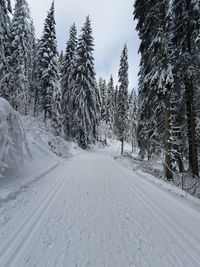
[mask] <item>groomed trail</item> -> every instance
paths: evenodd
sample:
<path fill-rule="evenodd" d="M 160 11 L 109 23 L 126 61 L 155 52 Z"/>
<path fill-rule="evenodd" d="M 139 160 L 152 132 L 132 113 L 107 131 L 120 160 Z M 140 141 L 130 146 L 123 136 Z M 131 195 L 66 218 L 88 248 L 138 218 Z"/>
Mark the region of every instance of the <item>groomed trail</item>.
<path fill-rule="evenodd" d="M 70 267 L 101 267 L 105 266 L 110 267 L 143 267 L 147 266 L 158 267 L 200 267 L 200 213 L 199 208 L 188 201 L 163 190 L 144 178 L 120 165 L 106 152 L 84 152 L 61 164 L 22 192 L 15 198 L 0 206 L 0 215 L 8 219 L 1 222 L 0 233 L 0 266 L 19 267 L 26 266 L 53 267 L 57 266 Z"/>

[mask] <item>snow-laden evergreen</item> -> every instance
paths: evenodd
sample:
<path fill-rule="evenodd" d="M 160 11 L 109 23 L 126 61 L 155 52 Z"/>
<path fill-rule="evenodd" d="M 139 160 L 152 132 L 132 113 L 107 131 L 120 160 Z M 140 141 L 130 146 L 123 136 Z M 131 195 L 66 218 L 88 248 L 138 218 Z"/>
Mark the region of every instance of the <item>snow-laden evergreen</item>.
<path fill-rule="evenodd" d="M 121 149 L 121 154 L 123 154 L 124 144 L 124 143 L 126 136 L 127 125 L 128 103 L 128 87 L 129 83 L 128 74 L 128 53 L 126 43 L 121 54 L 121 55 L 119 71 L 118 75 L 119 79 L 119 88 L 117 102 L 117 121 L 118 137 L 122 144 Z"/>
<path fill-rule="evenodd" d="M 104 78 L 103 80 L 100 76 L 98 87 L 99 87 L 99 91 L 101 96 L 101 121 L 102 121 L 106 122 L 107 110 L 107 101 L 108 95 L 106 81 Z"/>
<path fill-rule="evenodd" d="M 157 85 L 156 81 L 160 78 L 157 70 L 157 66 L 156 61 L 152 59 L 154 56 L 155 46 L 159 47 L 158 46 L 158 42 L 160 42 L 160 31 L 158 31 L 157 26 L 158 21 L 154 19 L 155 5 L 160 3 L 154 1 L 147 1 L 135 0 L 135 17 L 137 20 L 137 28 L 141 42 L 139 50 L 141 54 L 141 59 L 139 77 L 139 97 L 140 109 L 138 131 L 138 142 L 140 150 L 140 154 L 142 158 L 146 155 L 150 156 L 153 152 L 156 153 L 160 153 L 159 149 L 160 145 L 160 140 L 162 140 L 161 133 L 163 133 L 162 112 L 162 105 L 159 100 L 158 96 Z M 156 9 L 157 15 L 161 12 Z"/>
<path fill-rule="evenodd" d="M 128 104 L 128 109 L 127 122 L 128 120 L 127 127 L 127 132 L 126 139 L 132 146 L 132 153 L 137 147 L 137 136 L 138 118 L 138 98 L 135 90 L 133 89 L 129 97 Z"/>
<path fill-rule="evenodd" d="M 137 26 L 141 40 L 140 51 L 142 56 L 141 60 L 139 78 L 139 96 L 140 112 L 138 130 L 138 139 L 141 155 L 147 154 L 149 158 L 154 154 L 164 154 L 164 158 L 165 176 L 169 179 L 173 179 L 173 173 L 178 165 L 180 173 L 184 171 L 183 162 L 183 157 L 189 158 L 189 169 L 193 175 L 198 175 L 198 164 L 196 134 L 196 125 L 195 94 L 198 90 L 199 84 L 198 74 L 199 64 L 198 56 L 199 52 L 198 38 L 199 32 L 199 5 L 194 1 L 177 0 L 169 1 L 143 1 L 137 0 L 135 3 L 135 17 L 138 21 Z"/>
<path fill-rule="evenodd" d="M 111 130 L 113 131 L 114 127 L 114 123 L 115 107 L 115 98 L 114 83 L 112 75 L 108 83 L 107 88 L 107 95 L 106 112 L 106 122 Z"/>
<path fill-rule="evenodd" d="M 196 116 L 195 101 L 196 97 L 199 93 L 199 88 L 200 84 L 199 77 L 199 62 L 200 48 L 199 44 L 200 28 L 200 5 L 199 1 L 193 0 L 186 1 L 182 0 L 172 0 L 173 20 L 173 31 L 174 35 L 173 42 L 174 48 L 173 46 L 176 77 L 176 88 L 182 88 L 182 92 L 184 92 L 183 98 L 186 109 L 186 118 L 188 146 L 189 168 L 192 174 L 197 176 L 199 175 L 198 160 L 198 156 L 196 134 L 196 125 L 197 127 Z"/>
<path fill-rule="evenodd" d="M 73 65 L 75 62 L 75 55 L 77 44 L 77 30 L 75 24 L 73 24 L 70 29 L 70 34 L 65 53 L 63 57 L 61 68 L 61 76 L 62 96 L 62 103 L 63 123 L 64 131 L 66 138 L 69 138 L 71 134 L 71 128 L 72 128 L 70 124 L 71 122 L 71 118 L 73 115 L 71 112 L 70 107 L 69 109 L 72 95 L 72 90 L 71 92 L 72 87 L 70 87 L 70 79 L 69 79 L 73 69 Z"/>
<path fill-rule="evenodd" d="M 44 28 L 42 37 L 39 43 L 38 59 L 37 66 L 38 70 L 39 90 L 39 94 L 41 109 L 44 114 L 44 120 L 50 119 L 53 130 L 57 135 L 61 133 L 61 98 L 62 100 L 59 73 L 58 57 L 56 37 L 55 27 L 54 8 L 54 2 L 53 2 L 45 20 Z"/>
<path fill-rule="evenodd" d="M 95 76 L 94 63 L 93 53 L 94 47 L 92 33 L 91 22 L 89 17 L 87 17 L 80 36 L 78 40 L 78 43 L 72 71 L 70 78 L 70 84 L 71 96 L 70 105 L 69 107 L 72 115 L 71 118 L 71 132 L 72 138 L 76 138 L 78 142 L 81 147 L 86 148 L 89 144 L 94 142 L 97 136 L 97 128 L 99 119 L 99 115 L 98 115 L 100 107 L 98 90 Z"/>
<path fill-rule="evenodd" d="M 28 4 L 26 0 L 16 0 L 11 26 L 11 35 L 10 48 L 11 52 L 8 59 L 9 69 L 9 79 L 8 90 L 9 98 L 10 102 L 15 109 L 23 113 L 23 114 L 27 114 L 29 107 L 31 93 L 33 80 L 34 53 L 35 45 L 35 38 L 34 31 L 33 22 L 31 18 Z"/>
<path fill-rule="evenodd" d="M 11 12 L 11 8 L 10 1 L 1 0 L 0 3 L 0 96 L 9 98 L 8 97 L 7 89 L 8 69 L 8 65 L 7 58 L 9 54 L 9 50 L 10 28 L 10 19 L 8 13 Z"/>

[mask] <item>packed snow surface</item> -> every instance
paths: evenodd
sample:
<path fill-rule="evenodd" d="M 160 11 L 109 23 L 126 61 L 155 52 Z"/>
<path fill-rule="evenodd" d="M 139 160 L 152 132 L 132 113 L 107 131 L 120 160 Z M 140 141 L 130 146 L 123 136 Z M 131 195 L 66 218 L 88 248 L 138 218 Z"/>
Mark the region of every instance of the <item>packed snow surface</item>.
<path fill-rule="evenodd" d="M 14 197 L 0 203 L 0 266 L 18 267 L 27 266 L 40 266 L 99 267 L 103 266 L 116 267 L 143 267 L 147 266 L 158 267 L 196 267 L 200 266 L 200 206 L 198 202 L 193 202 L 171 193 L 159 187 L 140 173 L 132 172 L 118 163 L 110 154 L 109 150 L 94 150 L 82 152 L 72 158 L 61 161 L 50 171 L 36 180 Z"/>

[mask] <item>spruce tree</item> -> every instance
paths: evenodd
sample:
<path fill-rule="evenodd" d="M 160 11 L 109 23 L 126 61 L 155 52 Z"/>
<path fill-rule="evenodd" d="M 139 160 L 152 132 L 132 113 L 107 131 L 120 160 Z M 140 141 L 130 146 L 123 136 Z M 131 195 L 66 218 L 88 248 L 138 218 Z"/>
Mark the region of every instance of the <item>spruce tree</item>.
<path fill-rule="evenodd" d="M 69 108 L 72 94 L 70 84 L 70 77 L 73 67 L 73 65 L 75 61 L 75 55 L 77 44 L 77 32 L 75 24 L 73 24 L 70 29 L 70 34 L 69 39 L 67 43 L 66 51 L 63 57 L 61 68 L 61 76 L 62 96 L 62 106 L 63 122 L 65 137 L 70 137 L 71 135 L 71 127 L 70 123 L 71 121 L 70 119 L 73 115 L 70 109 Z"/>
<path fill-rule="evenodd" d="M 108 97 L 107 93 L 107 89 L 106 80 L 104 80 L 101 78 L 100 77 L 99 84 L 100 91 L 101 97 L 101 121 L 105 121 L 106 123 L 107 109 L 107 97 Z"/>
<path fill-rule="evenodd" d="M 107 87 L 107 95 L 106 112 L 106 122 L 111 130 L 113 131 L 114 126 L 114 122 L 115 102 L 115 97 L 114 86 L 113 77 L 111 76 L 110 80 Z"/>
<path fill-rule="evenodd" d="M 58 57 L 56 37 L 54 12 L 55 12 L 54 6 L 54 2 L 53 2 L 47 15 L 44 26 L 43 34 L 41 40 L 39 41 L 38 64 L 37 62 L 39 85 L 39 92 L 41 109 L 44 113 L 44 119 L 45 123 L 49 119 L 55 135 L 60 135 L 61 131 L 61 100 L 62 98 L 60 82 L 59 71 Z"/>
<path fill-rule="evenodd" d="M 127 122 L 128 120 L 127 126 L 128 124 L 127 131 L 127 141 L 131 143 L 132 147 L 132 152 L 134 152 L 134 148 L 136 148 L 137 144 L 137 134 L 138 116 L 138 101 L 136 93 L 134 89 L 133 89 L 130 96 L 129 95 L 128 108 Z"/>
<path fill-rule="evenodd" d="M 171 41 L 172 31 L 171 27 L 173 14 L 171 12 L 171 1 L 143 1 L 137 0 L 135 3 L 135 16 L 138 20 L 137 28 L 141 41 L 140 50 L 142 57 L 141 61 L 139 86 L 140 118 L 138 128 L 138 141 L 141 151 L 141 155 L 144 156 L 146 152 L 149 159 L 152 154 L 161 153 L 162 149 L 164 152 L 164 157 L 165 175 L 170 181 L 173 177 L 172 172 L 172 155 L 171 104 L 171 95 L 174 84 L 173 64 L 170 56 L 171 52 Z"/>
<path fill-rule="evenodd" d="M 153 5 L 155 5 L 156 1 L 148 1 L 136 0 L 134 5 L 135 9 L 134 14 L 137 21 L 137 25 L 136 30 L 138 31 L 141 42 L 139 49 L 139 51 L 141 54 L 141 59 L 139 77 L 139 95 L 138 99 L 140 108 L 139 120 L 138 129 L 138 143 L 140 150 L 140 156 L 143 158 L 146 154 L 149 155 L 155 150 L 155 138 L 153 138 L 154 130 L 158 123 L 158 119 L 153 118 L 153 112 L 159 107 L 157 114 L 159 114 L 160 109 L 160 105 L 156 102 L 157 98 L 154 97 L 154 91 L 149 89 L 150 79 L 149 80 L 150 73 L 153 68 L 152 53 L 152 48 L 150 51 L 150 45 L 153 39 L 152 34 L 152 29 L 157 29 L 154 23 L 157 23 L 157 21 L 154 22 L 154 12 Z M 155 107 L 157 108 L 150 108 Z"/>
<path fill-rule="evenodd" d="M 121 142 L 121 154 L 123 154 L 124 148 L 124 141 L 126 137 L 127 123 L 128 103 L 128 86 L 129 82 L 128 77 L 128 53 L 126 43 L 125 45 L 121 55 L 119 71 L 118 75 L 119 77 L 119 83 L 118 100 L 117 121 L 118 135 L 119 139 Z"/>
<path fill-rule="evenodd" d="M 89 144 L 95 141 L 97 133 L 99 105 L 99 98 L 96 80 L 95 78 L 94 63 L 93 53 L 94 47 L 92 33 L 91 22 L 88 16 L 84 25 L 82 29 L 82 33 L 78 40 L 78 42 L 73 70 L 70 79 L 70 84 L 72 92 L 72 96 L 69 107 L 73 115 L 72 122 L 71 121 L 72 128 L 71 130 L 73 138 L 76 138 L 79 144 L 82 148 L 86 148 Z"/>
<path fill-rule="evenodd" d="M 60 89 L 59 75 L 58 58 L 55 27 L 54 8 L 54 2 L 53 2 L 49 11 L 46 18 L 42 37 L 39 43 L 38 62 L 37 66 L 38 68 L 39 75 L 38 79 L 40 80 L 40 98 L 41 108 L 44 113 L 44 120 L 51 119 L 52 117 L 52 107 L 54 106 L 55 96 Z M 60 95 L 60 92 L 57 94 Z"/>
<path fill-rule="evenodd" d="M 8 63 L 10 67 L 11 74 L 11 78 L 9 82 L 9 87 L 10 101 L 16 110 L 17 109 L 27 115 L 30 98 L 32 88 L 33 78 L 33 68 L 35 43 L 35 39 L 33 23 L 31 18 L 28 4 L 26 0 L 17 0 L 15 5 L 13 17 L 11 25 L 11 54 L 9 58 Z"/>
<path fill-rule="evenodd" d="M 8 99 L 8 90 L 7 86 L 8 80 L 8 67 L 9 69 L 7 58 L 10 53 L 9 52 L 10 48 L 9 50 L 10 28 L 10 19 L 8 14 L 12 11 L 11 9 L 11 5 L 9 0 L 5 1 L 6 0 L 0 0 L 0 96 L 5 98 Z"/>
<path fill-rule="evenodd" d="M 185 100 L 187 119 L 187 133 L 189 149 L 188 148 L 189 160 L 189 167 L 192 174 L 193 175 L 199 176 L 198 159 L 197 147 L 196 130 L 197 123 L 196 121 L 195 98 L 199 85 L 198 73 L 199 67 L 197 62 L 198 62 L 200 47 L 199 48 L 200 16 L 200 5 L 199 1 L 195 0 L 172 0 L 173 8 L 173 26 L 174 24 L 173 32 L 173 36 L 174 52 L 175 56 L 174 58 L 176 70 L 176 76 L 179 78 L 175 81 L 178 83 L 179 87 L 183 88 L 185 95 Z"/>

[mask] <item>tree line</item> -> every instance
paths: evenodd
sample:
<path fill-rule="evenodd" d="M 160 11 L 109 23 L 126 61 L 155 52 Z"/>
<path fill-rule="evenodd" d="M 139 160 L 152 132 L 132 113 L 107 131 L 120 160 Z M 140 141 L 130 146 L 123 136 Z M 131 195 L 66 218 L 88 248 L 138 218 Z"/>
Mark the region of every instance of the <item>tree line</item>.
<path fill-rule="evenodd" d="M 42 116 L 45 122 L 51 129 L 55 136 L 63 136 L 68 140 L 76 140 L 82 148 L 86 148 L 100 138 L 99 136 L 102 130 L 107 138 L 113 134 L 117 135 L 122 144 L 122 154 L 124 141 L 129 139 L 134 144 L 136 133 L 136 124 L 137 96 L 135 92 L 129 93 L 128 88 L 129 83 L 128 78 L 128 55 L 127 46 L 125 45 L 122 52 L 120 61 L 118 86 L 117 90 L 112 77 L 108 83 L 102 78 L 97 82 L 94 64 L 94 42 L 92 34 L 91 19 L 87 17 L 78 37 L 77 30 L 75 23 L 71 26 L 65 52 L 59 53 L 57 47 L 55 24 L 55 7 L 53 2 L 48 12 L 44 23 L 44 27 L 42 37 L 38 40 L 36 40 L 34 27 L 28 4 L 26 0 L 16 0 L 12 17 L 10 20 L 11 6 L 9 0 L 0 0 L 0 92 L 0 96 L 8 100 L 15 110 L 24 115 Z"/>

